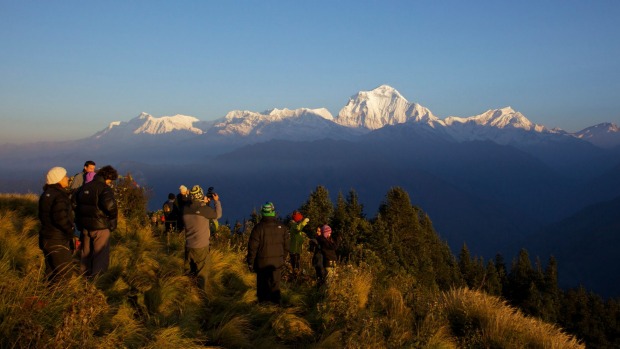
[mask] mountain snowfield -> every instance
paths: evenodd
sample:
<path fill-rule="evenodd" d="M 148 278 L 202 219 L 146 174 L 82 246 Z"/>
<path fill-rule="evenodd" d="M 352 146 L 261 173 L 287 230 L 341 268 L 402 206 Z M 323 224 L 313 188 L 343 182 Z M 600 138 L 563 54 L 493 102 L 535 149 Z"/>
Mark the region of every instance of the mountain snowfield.
<path fill-rule="evenodd" d="M 500 144 L 520 144 L 537 141 L 546 137 L 570 137 L 585 140 L 599 147 L 608 148 L 620 145 L 620 130 L 617 125 L 610 123 L 596 125 L 575 133 L 569 133 L 558 128 L 550 129 L 543 125 L 534 123 L 519 112 L 509 107 L 489 110 L 481 114 L 468 117 L 449 116 L 442 120 L 437 117 L 427 108 L 419 104 L 410 102 L 391 86 L 382 85 L 370 91 L 361 91 L 351 97 L 335 118 L 326 108 L 311 109 L 303 108 L 293 110 L 287 109 L 273 109 L 261 113 L 251 111 L 233 110 L 223 117 L 212 121 L 201 121 L 195 117 L 182 115 L 155 117 L 144 112 L 127 122 L 114 121 L 105 129 L 94 135 L 97 140 L 108 137 L 116 139 L 133 135 L 152 135 L 173 134 L 177 137 L 185 138 L 196 137 L 225 137 L 252 138 L 256 141 L 274 139 L 297 140 L 315 140 L 327 138 L 345 139 L 377 130 L 389 125 L 413 124 L 432 128 L 456 141 L 490 140 Z"/>

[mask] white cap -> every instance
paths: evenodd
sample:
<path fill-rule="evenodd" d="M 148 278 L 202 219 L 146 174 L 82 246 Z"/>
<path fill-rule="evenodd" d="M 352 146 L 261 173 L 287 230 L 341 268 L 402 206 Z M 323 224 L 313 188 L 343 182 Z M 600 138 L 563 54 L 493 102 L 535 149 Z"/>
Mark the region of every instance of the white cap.
<path fill-rule="evenodd" d="M 49 170 L 46 176 L 46 184 L 50 184 L 49 185 L 58 183 L 66 176 L 67 172 L 63 167 L 53 167 L 53 168 Z"/>
<path fill-rule="evenodd" d="M 188 190 L 188 189 L 185 185 L 181 185 L 179 188 L 180 191 L 184 192 Z"/>

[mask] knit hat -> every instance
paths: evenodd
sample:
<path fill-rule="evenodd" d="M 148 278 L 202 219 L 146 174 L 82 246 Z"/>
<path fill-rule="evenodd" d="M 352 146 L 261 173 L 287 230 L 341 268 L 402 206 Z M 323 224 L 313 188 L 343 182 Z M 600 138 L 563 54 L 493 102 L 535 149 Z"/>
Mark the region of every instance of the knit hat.
<path fill-rule="evenodd" d="M 300 212 L 296 211 L 295 211 L 292 216 L 292 219 L 296 222 L 298 223 L 299 222 L 303 219 L 303 215 Z"/>
<path fill-rule="evenodd" d="M 52 185 L 58 183 L 66 176 L 67 172 L 63 167 L 52 167 L 48 172 L 46 176 L 46 184 Z"/>
<path fill-rule="evenodd" d="M 321 228 L 322 235 L 325 237 L 329 237 L 329 235 L 331 235 L 332 230 L 330 226 L 326 225 L 323 225 Z"/>
<path fill-rule="evenodd" d="M 181 185 L 179 188 L 180 192 L 185 192 L 189 189 L 184 185 Z"/>
<path fill-rule="evenodd" d="M 266 202 L 262 207 L 261 212 L 262 216 L 266 216 L 273 217 L 275 216 L 275 206 L 270 202 Z"/>
<path fill-rule="evenodd" d="M 202 188 L 198 185 L 194 185 L 191 190 L 190 193 L 191 196 L 193 200 L 199 201 L 204 199 L 204 193 Z"/>

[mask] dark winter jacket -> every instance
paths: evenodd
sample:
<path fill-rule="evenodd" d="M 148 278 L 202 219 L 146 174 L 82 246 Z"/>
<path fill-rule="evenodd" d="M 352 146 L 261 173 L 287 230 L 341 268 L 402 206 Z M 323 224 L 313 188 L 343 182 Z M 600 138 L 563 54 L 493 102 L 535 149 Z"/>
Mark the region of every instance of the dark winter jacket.
<path fill-rule="evenodd" d="M 186 233 L 186 248 L 201 248 L 209 246 L 210 234 L 209 219 L 217 219 L 222 217 L 222 209 L 220 201 L 214 201 L 214 208 L 200 201 L 194 201 L 189 205 L 183 207 L 183 217 Z"/>
<path fill-rule="evenodd" d="M 39 200 L 39 217 L 41 224 L 39 235 L 40 239 L 53 240 L 71 240 L 73 236 L 73 223 L 72 206 L 69 192 L 63 188 L 58 184 L 44 186 L 44 191 Z"/>
<path fill-rule="evenodd" d="M 76 204 L 76 224 L 80 230 L 84 229 L 91 231 L 108 229 L 112 231 L 116 229 L 117 225 L 118 208 L 114 194 L 113 189 L 107 185 L 102 177 L 96 175 L 92 181 L 83 185 L 76 194 L 75 202 Z"/>
<path fill-rule="evenodd" d="M 319 245 L 323 255 L 324 263 L 327 267 L 329 261 L 336 261 L 337 259 L 336 251 L 339 245 L 337 241 L 331 238 L 329 240 L 322 235 L 317 237 L 317 241 Z"/>
<path fill-rule="evenodd" d="M 260 222 L 253 228 L 249 238 L 247 260 L 248 265 L 252 265 L 256 269 L 261 269 L 269 267 L 281 268 L 284 264 L 285 257 L 289 254 L 290 239 L 287 227 L 276 220 L 276 218 L 267 216 L 262 218 Z"/>

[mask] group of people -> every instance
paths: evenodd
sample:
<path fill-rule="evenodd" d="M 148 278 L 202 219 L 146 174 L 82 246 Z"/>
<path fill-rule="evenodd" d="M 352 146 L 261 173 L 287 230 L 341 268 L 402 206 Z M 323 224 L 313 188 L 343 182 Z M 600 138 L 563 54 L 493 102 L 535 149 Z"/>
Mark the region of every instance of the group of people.
<path fill-rule="evenodd" d="M 111 183 L 118 178 L 118 172 L 111 166 L 105 166 L 96 171 L 96 164 L 92 161 L 86 161 L 83 171 L 75 175 L 71 183 L 65 168 L 55 166 L 47 172 L 45 185 L 39 200 L 39 217 L 41 224 L 39 235 L 39 245 L 44 255 L 47 279 L 53 283 L 75 274 L 72 261 L 76 246 L 81 245 L 80 265 L 81 274 L 91 279 L 108 269 L 110 252 L 110 235 L 117 227 L 118 209 Z M 309 238 L 303 230 L 310 220 L 296 210 L 288 227 L 276 219 L 276 211 L 273 203 L 267 202 L 261 208 L 261 220 L 251 231 L 246 259 L 249 270 L 257 274 L 257 301 L 280 304 L 280 282 L 285 261 L 289 255 L 294 277 L 300 275 L 300 256 L 306 241 L 310 239 L 310 249 L 314 252 L 313 261 L 319 283 L 323 283 L 335 264 L 337 243 L 331 236 L 331 229 L 327 224 L 317 227 L 316 236 Z M 185 259 L 189 267 L 189 275 L 194 277 L 198 286 L 204 290 L 207 280 L 207 264 L 211 234 L 210 223 L 222 217 L 222 207 L 219 196 L 209 188 L 207 195 L 199 185 L 194 185 L 191 190 L 181 184 L 179 195 L 169 194 L 169 200 L 163 205 L 169 205 L 169 217 L 185 231 Z"/>
<path fill-rule="evenodd" d="M 252 230 L 249 239 L 246 260 L 249 270 L 257 274 L 257 298 L 260 303 L 269 302 L 279 305 L 281 299 L 280 284 L 286 257 L 289 256 L 293 276 L 298 277 L 301 271 L 300 257 L 306 240 L 310 240 L 310 249 L 313 253 L 312 262 L 315 269 L 318 283 L 323 284 L 335 265 L 337 257 L 336 252 L 339 243 L 331 236 L 332 228 L 325 224 L 317 228 L 316 235 L 310 239 L 303 230 L 310 220 L 303 217 L 300 212 L 294 211 L 288 229 L 276 219 L 276 212 L 273 203 L 267 202 L 261 208 L 261 220 Z"/>
<path fill-rule="evenodd" d="M 46 275 L 48 280 L 54 283 L 75 274 L 72 261 L 76 246 L 81 246 L 80 267 L 82 275 L 93 277 L 107 270 L 109 265 L 109 235 L 117 226 L 118 209 L 113 190 L 109 185 L 118 178 L 118 172 L 111 166 L 104 166 L 95 172 L 96 164 L 92 161 L 86 161 L 82 172 L 75 175 L 70 184 L 66 169 L 62 167 L 53 167 L 46 173 L 46 182 L 39 200 L 39 218 L 41 225 L 39 236 L 39 246 L 43 253 L 46 266 Z"/>

